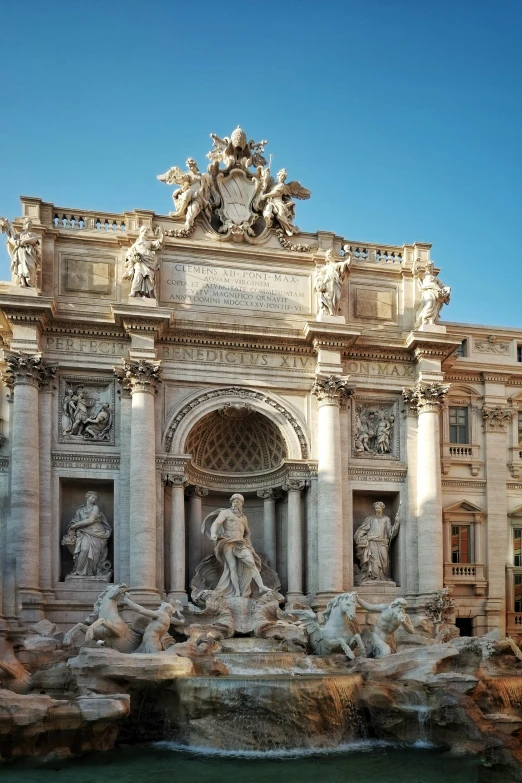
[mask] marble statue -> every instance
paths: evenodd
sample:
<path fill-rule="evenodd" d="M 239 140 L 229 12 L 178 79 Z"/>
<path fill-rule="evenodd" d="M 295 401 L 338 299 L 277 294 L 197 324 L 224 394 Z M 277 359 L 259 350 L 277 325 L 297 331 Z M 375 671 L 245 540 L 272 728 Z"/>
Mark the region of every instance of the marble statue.
<path fill-rule="evenodd" d="M 41 265 L 40 237 L 35 232 L 31 231 L 32 221 L 26 217 L 23 222 L 23 230 L 17 234 L 8 220 L 0 217 L 0 230 L 7 235 L 7 247 L 11 260 L 11 271 L 15 277 L 20 287 L 37 288 L 37 273 Z"/>
<path fill-rule="evenodd" d="M 86 495 L 86 505 L 78 507 L 72 520 L 69 524 L 66 535 L 62 538 L 62 543 L 73 553 L 74 567 L 68 577 L 88 577 L 109 581 L 112 574 L 111 565 L 107 558 L 107 549 L 108 541 L 112 534 L 112 529 L 97 503 L 99 495 L 95 492 L 89 491 Z"/>
<path fill-rule="evenodd" d="M 269 592 L 270 588 L 264 585 L 260 574 L 261 560 L 252 547 L 250 532 L 247 517 L 242 511 L 244 500 L 243 496 L 236 493 L 230 499 L 231 507 L 227 509 L 220 509 L 207 516 L 202 525 L 202 532 L 206 532 L 210 539 L 217 542 L 214 552 L 216 558 L 223 567 L 223 572 L 215 590 L 225 596 L 250 597 L 252 589 L 250 583 L 255 582 L 259 596 Z M 217 515 L 207 532 L 206 522 L 212 514 Z"/>
<path fill-rule="evenodd" d="M 229 170 L 237 165 L 245 170 L 252 166 L 267 166 L 267 161 L 263 156 L 265 144 L 269 143 L 265 140 L 260 142 L 248 141 L 246 134 L 238 124 L 236 129 L 232 132 L 230 137 L 221 138 L 215 134 L 211 133 L 210 136 L 213 142 L 213 149 L 207 154 L 207 158 L 211 161 L 211 166 L 217 168 L 219 164 L 223 164 L 225 170 Z"/>
<path fill-rule="evenodd" d="M 123 583 L 108 585 L 95 602 L 93 610 L 83 623 L 77 623 L 64 635 L 64 646 L 74 644 L 79 632 L 85 633 L 85 642 L 95 641 L 107 647 L 126 653 L 134 652 L 141 643 L 141 635 L 128 625 L 121 616 L 119 610 L 119 605 L 127 591 L 127 585 Z"/>
<path fill-rule="evenodd" d="M 339 650 L 343 651 L 349 660 L 353 660 L 355 656 L 353 650 L 358 647 L 362 656 L 366 657 L 366 650 L 361 636 L 356 614 L 358 597 L 356 591 L 339 594 L 329 601 L 320 620 L 315 612 L 311 609 L 292 609 L 292 614 L 301 619 L 309 635 L 309 643 L 315 655 L 329 655 Z"/>
<path fill-rule="evenodd" d="M 181 611 L 181 602 L 176 600 L 175 604 L 166 601 L 161 603 L 159 607 L 154 610 L 145 608 L 133 601 L 126 592 L 123 597 L 123 603 L 130 609 L 145 617 L 151 618 L 143 633 L 143 638 L 141 644 L 134 652 L 139 653 L 149 653 L 162 652 L 165 648 L 165 641 L 171 624 L 179 627 L 183 625 L 185 621 Z"/>
<path fill-rule="evenodd" d="M 317 268 L 315 273 L 314 288 L 317 295 L 318 307 L 319 311 L 327 315 L 334 316 L 338 316 L 342 289 L 342 283 L 349 269 L 351 259 L 348 253 L 341 261 L 335 261 L 332 249 L 328 249 L 326 253 L 324 266 Z"/>
<path fill-rule="evenodd" d="M 256 602 L 254 613 L 253 633 L 256 638 L 273 639 L 291 646 L 293 650 L 305 648 L 307 643 L 307 633 L 303 623 L 293 610 L 285 611 L 280 610 L 280 604 L 284 601 L 284 597 L 277 592 L 272 590 L 259 598 Z"/>
<path fill-rule="evenodd" d="M 188 230 L 192 228 L 199 213 L 203 211 L 208 213 L 211 200 L 211 178 L 208 174 L 200 172 L 196 162 L 192 157 L 186 160 L 187 169 L 186 173 L 176 166 L 172 167 L 164 174 L 158 175 L 157 179 L 169 185 L 175 184 L 180 186 L 172 195 L 175 208 L 175 213 L 169 213 L 170 217 L 177 219 L 185 218 L 184 228 Z"/>
<path fill-rule="evenodd" d="M 32 677 L 30 673 L 17 657 L 12 643 L 8 638 L 8 628 L 7 624 L 4 620 L 0 620 L 0 687 L 14 692 L 20 694 L 25 694 L 30 690 Z"/>
<path fill-rule="evenodd" d="M 399 511 L 396 515 L 393 524 L 389 517 L 383 514 L 385 503 L 378 501 L 373 504 L 374 514 L 366 518 L 353 535 L 356 546 L 356 552 L 360 567 L 362 583 L 372 580 L 385 581 L 392 581 L 390 575 L 389 552 L 391 541 L 397 535 L 399 528 Z"/>
<path fill-rule="evenodd" d="M 443 284 L 434 272 L 434 263 L 427 260 L 423 275 L 416 265 L 413 266 L 413 275 L 418 281 L 421 294 L 421 302 L 416 315 L 416 322 L 420 325 L 431 325 L 435 324 L 439 317 L 441 308 L 445 304 L 449 304 L 450 298 L 451 288 Z"/>
<path fill-rule="evenodd" d="M 379 614 L 375 624 L 372 628 L 369 638 L 369 656 L 375 658 L 387 656 L 397 651 L 394 634 L 400 626 L 410 634 L 416 633 L 409 617 L 405 611 L 407 603 L 405 599 L 400 597 L 396 598 L 389 604 L 370 604 L 359 597 L 357 599 L 360 606 L 366 611 Z"/>
<path fill-rule="evenodd" d="M 164 245 L 165 236 L 162 228 L 158 227 L 155 233 L 156 239 L 147 239 L 148 227 L 141 226 L 138 238 L 128 250 L 126 254 L 126 270 L 122 279 L 132 279 L 130 297 L 156 298 L 155 274 L 159 267 L 159 261 L 155 252 L 161 250 Z"/>
<path fill-rule="evenodd" d="M 275 220 L 289 237 L 300 232 L 300 229 L 294 225 L 295 215 L 295 204 L 291 197 L 303 200 L 310 198 L 312 192 L 302 186 L 299 182 L 295 181 L 286 182 L 287 177 L 287 173 L 286 169 L 281 169 L 277 174 L 277 180 L 273 187 L 261 196 L 259 200 L 260 202 L 266 201 L 263 211 L 263 217 L 268 228 L 270 228 Z"/>
<path fill-rule="evenodd" d="M 354 439 L 354 453 L 358 455 L 382 455 L 392 453 L 395 416 L 390 412 L 381 407 L 377 409 L 359 405 L 356 409 L 356 415 Z"/>

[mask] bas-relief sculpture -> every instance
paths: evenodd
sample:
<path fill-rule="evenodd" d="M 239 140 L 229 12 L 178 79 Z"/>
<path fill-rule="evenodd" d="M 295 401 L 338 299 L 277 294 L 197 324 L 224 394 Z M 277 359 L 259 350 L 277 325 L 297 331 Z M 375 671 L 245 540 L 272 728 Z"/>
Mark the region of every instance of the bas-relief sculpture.
<path fill-rule="evenodd" d="M 67 442 L 94 440 L 100 442 L 110 442 L 113 423 L 113 418 L 110 405 L 108 401 L 109 396 L 108 385 L 96 387 L 84 384 L 66 386 L 61 403 L 62 414 L 61 419 L 60 439 Z M 63 380 L 67 384 L 67 378 Z"/>
<path fill-rule="evenodd" d="M 355 431 L 353 437 L 353 455 L 364 456 L 386 455 L 393 453 L 393 444 L 395 420 L 394 405 L 389 405 L 386 409 L 383 405 L 373 404 L 361 404 L 355 406 Z"/>
<path fill-rule="evenodd" d="M 97 504 L 99 496 L 96 492 L 90 491 L 86 495 L 86 504 L 78 508 L 72 520 L 69 524 L 66 535 L 62 538 L 62 545 L 66 546 L 73 554 L 74 564 L 73 570 L 65 579 L 86 577 L 108 582 L 112 575 L 111 562 L 107 559 L 108 549 L 108 541 L 112 534 L 112 528 Z"/>
<path fill-rule="evenodd" d="M 317 295 L 318 308 L 319 312 L 332 316 L 338 316 L 342 289 L 342 283 L 348 273 L 351 261 L 351 256 L 348 251 L 342 260 L 335 261 L 333 251 L 329 249 L 326 253 L 324 266 L 318 267 L 315 272 L 314 289 Z"/>
<path fill-rule="evenodd" d="M 411 634 L 415 633 L 411 620 L 405 611 L 407 603 L 404 598 L 396 598 L 389 604 L 371 604 L 365 601 L 359 596 L 358 603 L 365 611 L 378 614 L 375 624 L 369 634 L 368 653 L 371 657 L 377 658 L 386 656 L 397 652 L 397 648 L 394 633 L 401 627 Z"/>
<path fill-rule="evenodd" d="M 372 581 L 392 581 L 390 575 L 389 550 L 392 541 L 399 531 L 399 511 L 395 517 L 393 524 L 389 517 L 383 514 L 385 503 L 378 501 L 373 504 L 374 513 L 365 519 L 355 532 L 354 537 L 357 558 L 360 566 L 360 584 Z"/>
<path fill-rule="evenodd" d="M 10 269 L 20 287 L 37 288 L 37 274 L 41 264 L 41 252 L 39 235 L 32 231 L 32 221 L 28 218 L 24 219 L 22 232 L 16 233 L 10 222 L 4 218 L 0 217 L 0 230 L 7 235 L 7 247 L 11 262 Z"/>
<path fill-rule="evenodd" d="M 156 298 L 156 273 L 159 268 L 159 260 L 155 252 L 164 247 L 165 235 L 163 229 L 158 227 L 155 233 L 156 239 L 148 239 L 149 228 L 143 225 L 139 231 L 139 236 L 126 253 L 126 269 L 122 279 L 128 279 L 132 281 L 130 295 L 132 297 Z"/>
<path fill-rule="evenodd" d="M 436 323 L 439 317 L 441 308 L 445 304 L 449 304 L 450 300 L 451 288 L 443 284 L 435 273 L 433 262 L 427 260 L 423 272 L 415 263 L 412 270 L 413 275 L 417 279 L 421 296 L 421 302 L 416 315 L 416 322 L 420 325 L 432 325 Z"/>
<path fill-rule="evenodd" d="M 196 218 L 201 212 L 206 217 L 208 229 L 212 235 L 225 239 L 254 242 L 262 232 L 273 227 L 284 236 L 291 236 L 299 233 L 299 228 L 295 224 L 295 204 L 292 198 L 308 199 L 312 193 L 296 181 L 287 182 L 287 173 L 285 169 L 278 171 L 276 181 L 272 177 L 270 167 L 262 153 L 267 142 L 248 141 L 245 132 L 238 126 L 229 137 L 222 138 L 212 133 L 213 148 L 207 155 L 210 161 L 207 173 L 200 172 L 195 159 L 187 159 L 187 171 L 183 172 L 178 166 L 172 167 L 165 174 L 157 175 L 160 181 L 181 186 L 172 194 L 176 211 L 169 216 L 185 221 L 181 230 L 168 230 L 168 236 L 188 237 L 193 230 Z M 290 246 L 289 249 L 309 249 L 308 246 Z"/>

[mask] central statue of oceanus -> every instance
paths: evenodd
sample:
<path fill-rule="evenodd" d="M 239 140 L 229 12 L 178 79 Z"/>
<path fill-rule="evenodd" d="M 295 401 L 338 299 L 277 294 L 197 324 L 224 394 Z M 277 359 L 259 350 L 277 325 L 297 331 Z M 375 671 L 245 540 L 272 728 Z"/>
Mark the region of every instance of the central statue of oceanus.
<path fill-rule="evenodd" d="M 267 558 L 256 553 L 252 545 L 248 520 L 243 511 L 244 497 L 236 492 L 230 499 L 230 508 L 218 509 L 207 515 L 202 523 L 201 532 L 216 543 L 214 553 L 203 560 L 196 569 L 192 582 L 193 596 L 209 589 L 227 598 L 257 598 L 279 588 L 280 584 L 276 573 L 268 567 Z"/>

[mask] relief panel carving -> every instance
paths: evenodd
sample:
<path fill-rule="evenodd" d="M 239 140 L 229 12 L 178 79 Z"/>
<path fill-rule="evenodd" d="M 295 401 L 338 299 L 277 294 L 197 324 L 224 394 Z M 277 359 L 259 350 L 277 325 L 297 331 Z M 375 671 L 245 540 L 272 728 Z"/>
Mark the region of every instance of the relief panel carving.
<path fill-rule="evenodd" d="M 60 376 L 59 408 L 57 425 L 58 429 L 58 439 L 59 443 L 76 444 L 84 444 L 90 442 L 107 445 L 115 445 L 114 422 L 115 396 L 115 388 L 113 379 L 72 376 Z"/>
<path fill-rule="evenodd" d="M 355 457 L 399 460 L 399 412 L 397 399 L 387 399 L 355 398 L 352 405 L 352 454 Z"/>

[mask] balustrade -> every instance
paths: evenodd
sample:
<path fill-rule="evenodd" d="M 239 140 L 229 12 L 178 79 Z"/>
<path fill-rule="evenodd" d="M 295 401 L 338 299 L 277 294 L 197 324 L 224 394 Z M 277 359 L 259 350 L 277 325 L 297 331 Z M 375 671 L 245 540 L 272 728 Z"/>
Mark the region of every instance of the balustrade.
<path fill-rule="evenodd" d="M 401 264 L 403 257 L 402 248 L 395 247 L 391 248 L 377 245 L 366 245 L 348 244 L 344 247 L 349 247 L 353 260 L 357 262 L 366 263 L 395 264 Z"/>
<path fill-rule="evenodd" d="M 76 230 L 104 231 L 115 233 L 124 233 L 126 229 L 125 221 L 121 215 L 112 214 L 108 213 L 104 214 L 88 212 L 73 212 L 57 208 L 52 219 L 52 223 L 57 229 Z"/>

